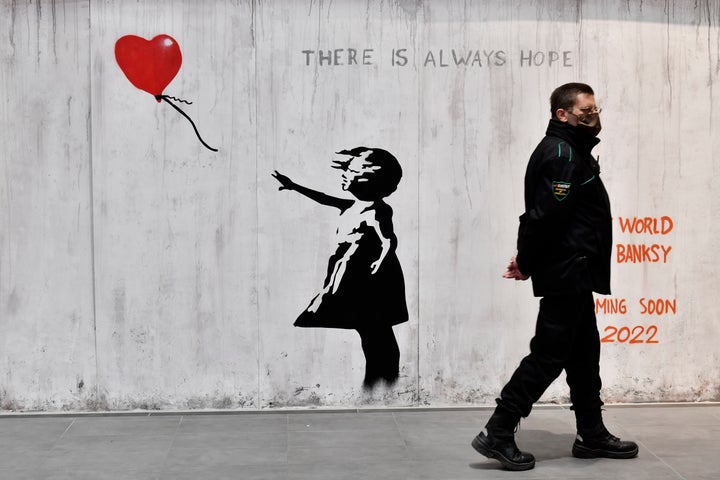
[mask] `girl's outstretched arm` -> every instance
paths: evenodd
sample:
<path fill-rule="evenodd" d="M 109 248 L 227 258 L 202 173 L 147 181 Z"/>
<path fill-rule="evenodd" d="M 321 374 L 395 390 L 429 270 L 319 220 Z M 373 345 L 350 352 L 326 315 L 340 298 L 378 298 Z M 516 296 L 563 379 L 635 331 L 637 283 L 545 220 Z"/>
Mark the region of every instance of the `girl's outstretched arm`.
<path fill-rule="evenodd" d="M 272 175 L 275 179 L 279 181 L 281 185 L 278 190 L 293 190 L 323 205 L 335 207 L 343 211 L 350 207 L 355 202 L 352 200 L 339 198 L 328 195 L 322 192 L 316 191 L 295 183 L 288 177 L 279 173 L 277 170 Z"/>

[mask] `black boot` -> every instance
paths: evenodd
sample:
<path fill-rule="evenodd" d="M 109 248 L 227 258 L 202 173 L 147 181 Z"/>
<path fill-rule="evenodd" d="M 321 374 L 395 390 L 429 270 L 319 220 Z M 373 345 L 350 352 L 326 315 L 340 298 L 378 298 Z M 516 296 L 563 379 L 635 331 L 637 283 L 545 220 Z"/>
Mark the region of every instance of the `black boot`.
<path fill-rule="evenodd" d="M 602 423 L 594 428 L 586 430 L 579 430 L 575 441 L 572 448 L 572 455 L 577 458 L 596 458 L 627 459 L 636 457 L 639 451 L 638 446 L 635 442 L 627 441 L 623 441 L 611 434 Z"/>
<path fill-rule="evenodd" d="M 516 471 L 528 470 L 535 467 L 535 459 L 533 455 L 519 450 L 514 440 L 514 431 L 519 420 L 519 416 L 514 415 L 498 407 L 486 426 L 485 430 L 477 435 L 471 443 L 474 449 L 484 456 L 500 461 L 506 469 Z"/>

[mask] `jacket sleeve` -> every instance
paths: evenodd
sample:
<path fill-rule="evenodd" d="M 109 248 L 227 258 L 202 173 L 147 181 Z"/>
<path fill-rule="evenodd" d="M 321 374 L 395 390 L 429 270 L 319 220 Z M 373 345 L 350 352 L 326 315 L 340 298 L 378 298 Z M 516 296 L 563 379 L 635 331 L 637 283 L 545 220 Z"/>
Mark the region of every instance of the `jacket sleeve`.
<path fill-rule="evenodd" d="M 577 194 L 580 185 L 579 170 L 573 158 L 573 151 L 568 144 L 563 142 L 546 150 L 533 172 L 528 169 L 525 180 L 526 204 L 526 211 L 520 218 L 517 246 L 518 252 L 516 259 L 520 271 L 527 275 L 532 275 L 540 264 L 546 259 L 566 235 L 574 212 Z"/>

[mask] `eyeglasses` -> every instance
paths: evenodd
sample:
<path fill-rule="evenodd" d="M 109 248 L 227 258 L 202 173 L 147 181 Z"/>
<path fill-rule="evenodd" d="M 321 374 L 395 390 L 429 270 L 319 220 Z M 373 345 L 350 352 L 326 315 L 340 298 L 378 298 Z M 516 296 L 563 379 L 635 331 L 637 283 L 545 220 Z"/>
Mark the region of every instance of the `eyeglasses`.
<path fill-rule="evenodd" d="M 588 107 L 579 108 L 579 109 L 582 113 L 583 114 L 593 114 L 597 113 L 597 114 L 601 113 L 602 109 L 601 107 L 594 106 L 586 106 Z M 571 113 L 573 112 L 569 111 L 567 112 L 573 114 Z"/>

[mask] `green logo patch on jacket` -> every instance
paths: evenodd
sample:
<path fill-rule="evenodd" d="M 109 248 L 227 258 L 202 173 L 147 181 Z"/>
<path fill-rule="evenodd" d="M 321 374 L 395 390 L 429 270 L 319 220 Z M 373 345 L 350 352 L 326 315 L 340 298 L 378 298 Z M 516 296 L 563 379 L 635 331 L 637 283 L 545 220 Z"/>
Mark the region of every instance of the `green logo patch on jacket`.
<path fill-rule="evenodd" d="M 569 194 L 571 183 L 563 181 L 552 181 L 552 193 L 556 200 L 561 201 L 565 199 Z"/>

